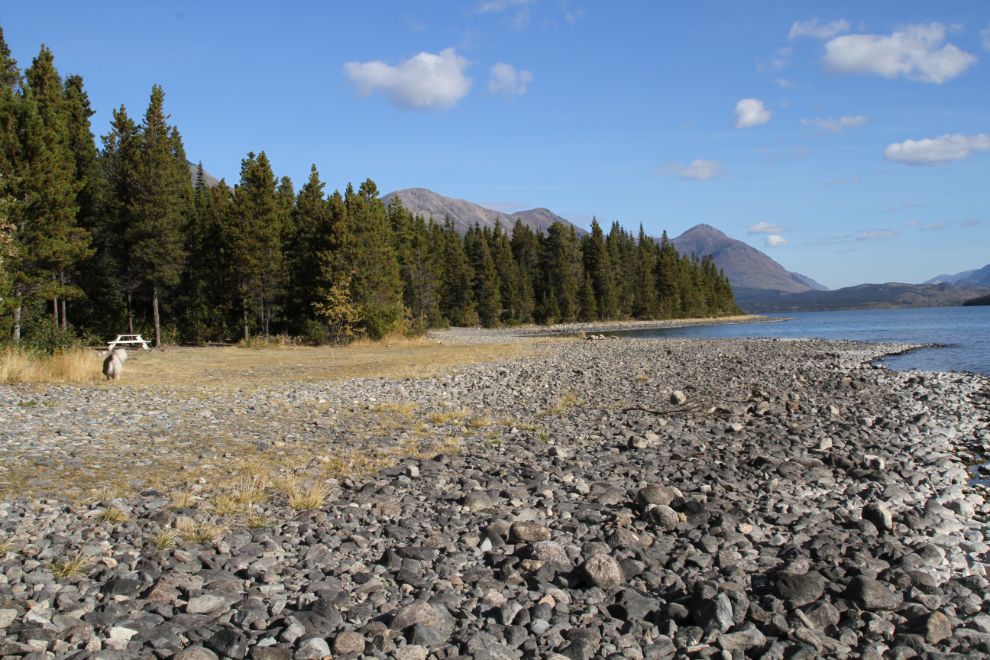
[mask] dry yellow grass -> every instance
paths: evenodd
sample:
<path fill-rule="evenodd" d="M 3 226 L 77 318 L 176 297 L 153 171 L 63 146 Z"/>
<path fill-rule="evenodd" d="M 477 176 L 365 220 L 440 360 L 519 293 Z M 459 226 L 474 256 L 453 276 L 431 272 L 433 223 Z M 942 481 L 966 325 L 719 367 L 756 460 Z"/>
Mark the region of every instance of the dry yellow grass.
<path fill-rule="evenodd" d="M 582 403 L 573 394 L 569 393 L 558 399 L 553 406 L 546 410 L 543 414 L 548 415 L 559 415 L 564 413 L 569 408 L 575 405 L 579 405 Z"/>
<path fill-rule="evenodd" d="M 441 345 L 425 340 L 404 340 L 391 345 L 371 342 L 356 342 L 347 347 L 299 347 L 246 349 L 234 347 L 171 348 L 162 352 L 129 351 L 129 358 L 124 368 L 122 384 L 129 386 L 164 386 L 177 387 L 209 385 L 214 386 L 256 388 L 288 382 L 336 381 L 354 378 L 413 378 L 428 377 L 463 365 L 506 358 L 521 358 L 535 354 L 540 347 L 534 343 L 469 345 Z M 101 365 L 96 365 L 96 374 L 100 373 Z"/>
<path fill-rule="evenodd" d="M 490 426 L 496 423 L 487 415 L 483 415 L 469 420 L 465 425 L 469 428 L 482 428 Z"/>
<path fill-rule="evenodd" d="M 79 553 L 72 559 L 67 559 L 55 560 L 46 566 L 57 579 L 76 577 L 83 574 L 86 566 L 90 563 L 91 559 Z"/>
<path fill-rule="evenodd" d="M 462 407 L 462 408 L 441 413 L 436 413 L 429 415 L 427 419 L 432 423 L 436 425 L 441 425 L 448 424 L 452 422 L 460 422 L 473 414 L 471 409 Z"/>
<path fill-rule="evenodd" d="M 51 382 L 94 383 L 102 379 L 102 360 L 95 351 L 87 349 L 78 349 L 50 356 L 40 356 L 22 349 L 9 347 L 0 351 L 0 383 L 6 384 Z"/>

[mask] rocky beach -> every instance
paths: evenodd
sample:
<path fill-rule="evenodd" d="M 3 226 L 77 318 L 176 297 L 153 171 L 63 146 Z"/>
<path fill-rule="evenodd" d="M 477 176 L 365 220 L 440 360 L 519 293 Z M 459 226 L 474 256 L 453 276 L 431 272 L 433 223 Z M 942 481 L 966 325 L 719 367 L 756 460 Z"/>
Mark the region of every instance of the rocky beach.
<path fill-rule="evenodd" d="M 874 361 L 912 346 L 815 340 L 661 338 L 564 341 L 540 345 L 532 356 L 472 364 L 429 377 L 131 391 L 123 387 L 0 387 L 0 445 L 6 498 L 0 505 L 0 660 L 217 660 L 317 660 L 323 658 L 653 660 L 684 658 L 796 660 L 815 657 L 872 660 L 984 658 L 990 654 L 990 584 L 986 576 L 990 505 L 971 483 L 966 463 L 990 448 L 990 384 L 985 377 L 958 373 L 894 372 Z M 440 343 L 498 341 L 488 332 L 457 331 L 433 334 Z M 244 478 L 266 464 L 258 496 L 244 499 Z"/>

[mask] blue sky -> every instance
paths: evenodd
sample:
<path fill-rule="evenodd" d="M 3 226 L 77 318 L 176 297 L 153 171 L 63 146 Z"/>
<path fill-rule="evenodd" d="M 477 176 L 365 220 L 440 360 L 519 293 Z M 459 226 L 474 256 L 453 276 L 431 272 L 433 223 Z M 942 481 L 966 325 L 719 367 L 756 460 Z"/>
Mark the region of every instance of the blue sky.
<path fill-rule="evenodd" d="M 53 2 L 7 3 L 0 17 L 7 41 L 22 68 L 45 42 L 62 74 L 82 73 L 94 107 L 94 134 L 106 134 L 111 109 L 122 104 L 137 118 L 144 112 L 153 83 L 164 86 L 167 109 L 182 133 L 189 156 L 232 184 L 248 151 L 266 151 L 278 175 L 289 175 L 299 189 L 314 162 L 330 190 L 372 178 L 382 192 L 418 186 L 508 212 L 543 206 L 586 227 L 591 217 L 673 237 L 702 221 L 769 254 L 783 265 L 833 288 L 867 282 L 914 282 L 990 264 L 990 2 L 678 2 L 594 3 L 571 0 L 478 0 L 422 3 L 164 2 L 147 3 Z"/>

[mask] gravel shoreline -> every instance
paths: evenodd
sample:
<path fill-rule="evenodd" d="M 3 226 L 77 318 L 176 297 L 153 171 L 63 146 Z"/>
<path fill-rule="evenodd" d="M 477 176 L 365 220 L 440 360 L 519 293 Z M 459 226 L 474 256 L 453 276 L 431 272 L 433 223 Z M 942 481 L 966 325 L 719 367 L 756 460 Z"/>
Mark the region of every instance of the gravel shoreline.
<path fill-rule="evenodd" d="M 685 327 L 781 322 L 791 319 L 784 317 L 771 317 L 754 315 L 717 318 L 708 318 L 657 320 L 574 323 L 547 325 L 538 325 L 532 324 L 509 328 L 487 329 L 478 327 L 466 328 L 453 327 L 441 330 L 429 330 L 428 337 L 435 340 L 453 343 L 508 343 L 542 338 L 586 336 L 590 334 Z"/>
<path fill-rule="evenodd" d="M 318 660 L 329 656 L 435 660 L 624 659 L 985 658 L 990 651 L 990 583 L 986 578 L 990 505 L 972 488 L 958 451 L 990 448 L 990 380 L 977 374 L 893 372 L 872 362 L 913 346 L 816 340 L 662 338 L 548 343 L 535 358 L 471 365 L 437 378 L 285 384 L 249 393 L 203 391 L 199 397 L 164 391 L 148 402 L 128 401 L 126 388 L 0 388 L 0 436 L 6 480 L 49 459 L 48 478 L 22 484 L 36 494 L 0 502 L 0 537 L 10 544 L 0 566 L 0 644 L 4 660 L 168 660 Z M 297 478 L 324 483 L 331 490 L 324 506 L 310 511 L 293 510 L 282 493 L 252 505 L 250 515 L 222 516 L 208 496 L 241 446 L 274 457 L 300 452 L 313 458 L 296 469 Z M 191 487 L 184 498 L 160 488 L 69 503 L 54 496 L 78 469 L 126 472 L 136 489 L 155 460 L 155 450 L 188 454 Z M 334 457 L 355 448 L 367 452 L 416 448 L 421 458 L 398 459 L 375 474 L 325 478 Z M 87 558 L 78 575 L 56 578 L 48 565 L 78 556 Z M 158 549 L 171 530 L 182 532 L 179 547 Z M 103 452 L 99 469 L 86 463 Z"/>

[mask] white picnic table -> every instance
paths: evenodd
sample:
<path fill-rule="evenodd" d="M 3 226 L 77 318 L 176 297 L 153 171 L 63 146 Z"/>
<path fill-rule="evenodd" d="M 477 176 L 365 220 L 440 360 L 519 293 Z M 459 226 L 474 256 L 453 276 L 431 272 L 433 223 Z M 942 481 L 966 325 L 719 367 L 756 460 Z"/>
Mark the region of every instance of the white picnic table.
<path fill-rule="evenodd" d="M 116 339 L 108 343 L 108 351 L 113 351 L 118 344 L 140 344 L 144 350 L 148 350 L 147 342 L 138 334 L 132 334 L 128 335 L 117 335 Z"/>

